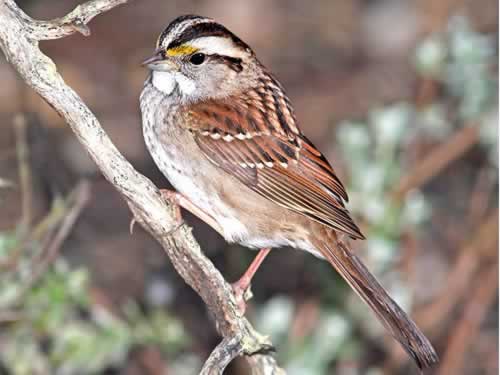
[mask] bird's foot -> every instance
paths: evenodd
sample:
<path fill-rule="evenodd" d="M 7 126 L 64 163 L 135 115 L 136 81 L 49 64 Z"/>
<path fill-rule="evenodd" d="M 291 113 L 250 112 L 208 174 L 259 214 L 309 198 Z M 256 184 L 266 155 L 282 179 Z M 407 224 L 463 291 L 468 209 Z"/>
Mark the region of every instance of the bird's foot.
<path fill-rule="evenodd" d="M 231 284 L 236 301 L 241 314 L 244 315 L 246 311 L 246 302 L 252 298 L 251 285 L 252 280 L 255 274 L 262 263 L 271 250 L 270 248 L 261 249 L 248 268 L 239 280 L 232 284 Z"/>
<path fill-rule="evenodd" d="M 181 201 L 184 197 L 180 194 L 174 191 L 166 189 L 160 189 L 160 192 L 164 200 L 165 200 L 170 203 L 174 211 L 174 217 L 177 224 L 177 226 L 179 226 L 183 224 L 183 220 L 180 208 L 182 206 Z"/>
<path fill-rule="evenodd" d="M 160 189 L 160 192 L 165 200 L 169 202 L 173 207 L 175 211 L 174 212 L 175 217 L 180 227 L 184 223 L 180 209 L 180 207 L 184 208 L 191 213 L 210 226 L 219 233 L 222 234 L 223 230 L 214 218 L 195 205 L 190 199 L 178 192 L 166 189 Z"/>
<path fill-rule="evenodd" d="M 246 311 L 247 305 L 247 301 L 251 299 L 253 296 L 251 289 L 251 282 L 242 281 L 242 278 L 236 282 L 231 284 L 238 309 L 243 316 Z"/>

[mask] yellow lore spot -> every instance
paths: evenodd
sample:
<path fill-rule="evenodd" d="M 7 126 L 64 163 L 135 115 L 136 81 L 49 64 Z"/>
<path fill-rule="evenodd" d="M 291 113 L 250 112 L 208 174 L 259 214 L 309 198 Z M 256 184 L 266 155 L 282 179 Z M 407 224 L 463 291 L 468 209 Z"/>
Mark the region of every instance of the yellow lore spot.
<path fill-rule="evenodd" d="M 198 49 L 189 45 L 184 44 L 167 50 L 166 53 L 169 56 L 177 56 L 188 55 L 192 54 L 198 50 Z"/>

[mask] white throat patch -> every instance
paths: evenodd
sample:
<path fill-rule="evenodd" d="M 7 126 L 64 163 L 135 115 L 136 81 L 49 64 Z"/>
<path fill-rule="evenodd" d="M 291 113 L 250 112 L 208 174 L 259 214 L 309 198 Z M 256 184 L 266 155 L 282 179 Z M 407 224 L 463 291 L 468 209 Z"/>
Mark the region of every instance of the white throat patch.
<path fill-rule="evenodd" d="M 175 87 L 176 83 L 175 76 L 174 78 L 174 73 L 169 72 L 157 71 L 152 71 L 152 83 L 154 87 L 166 94 L 171 94 Z"/>
<path fill-rule="evenodd" d="M 179 87 L 179 89 L 182 94 L 188 96 L 192 96 L 196 89 L 196 85 L 194 81 L 188 78 L 182 74 L 178 72 L 152 71 L 152 83 L 154 87 L 166 94 L 171 94 L 177 84 Z"/>

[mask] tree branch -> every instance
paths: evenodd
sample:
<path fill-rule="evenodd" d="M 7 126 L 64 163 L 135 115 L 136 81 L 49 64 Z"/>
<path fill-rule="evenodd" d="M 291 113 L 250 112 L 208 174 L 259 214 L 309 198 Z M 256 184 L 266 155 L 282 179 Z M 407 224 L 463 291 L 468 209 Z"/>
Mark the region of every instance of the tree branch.
<path fill-rule="evenodd" d="M 27 84 L 31 87 L 64 118 L 105 177 L 126 200 L 135 218 L 163 247 L 177 271 L 183 278 L 201 297 L 213 316 L 218 332 L 223 338 L 203 368 L 203 374 L 220 374 L 230 361 L 240 354 L 250 356 L 257 353 L 267 353 L 272 347 L 268 339 L 256 332 L 246 318 L 240 314 L 232 290 L 220 273 L 203 254 L 190 229 L 184 225 L 177 229 L 172 210 L 164 201 L 152 182 L 137 172 L 119 152 L 103 130 L 95 116 L 76 93 L 64 82 L 52 60 L 39 50 L 38 41 L 59 38 L 78 32 L 88 36 L 89 31 L 87 24 L 92 18 L 127 1 L 125 0 L 93 0 L 79 6 L 67 15 L 52 21 L 35 21 L 19 9 L 14 0 L 0 0 L 0 47 L 9 61 Z M 265 354 L 252 356 L 249 361 L 254 372 L 258 374 L 275 374 L 282 373 L 273 357 Z"/>

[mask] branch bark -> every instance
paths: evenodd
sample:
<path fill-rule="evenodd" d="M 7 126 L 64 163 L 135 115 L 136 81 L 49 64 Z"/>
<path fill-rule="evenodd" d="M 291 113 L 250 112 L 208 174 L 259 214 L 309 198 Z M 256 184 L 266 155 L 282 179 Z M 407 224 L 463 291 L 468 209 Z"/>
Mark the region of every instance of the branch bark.
<path fill-rule="evenodd" d="M 201 297 L 214 318 L 217 329 L 223 340 L 210 356 L 202 370 L 202 374 L 220 374 L 231 360 L 240 355 L 247 355 L 254 374 L 283 374 L 273 357 L 267 354 L 272 347 L 268 338 L 256 332 L 246 318 L 240 314 L 231 288 L 211 262 L 204 256 L 190 229 L 184 225 L 177 229 L 172 209 L 164 202 L 157 188 L 145 177 L 137 172 L 120 153 L 103 130 L 95 116 L 76 93 L 64 81 L 57 71 L 57 67 L 51 59 L 40 51 L 38 44 L 42 40 L 62 38 L 77 32 L 88 35 L 90 31 L 86 24 L 94 17 L 123 3 L 128 0 L 91 0 L 77 7 L 66 16 L 50 21 L 34 20 L 19 9 L 14 0 L 0 0 L 0 47 L 8 60 L 26 83 L 56 110 L 66 121 L 108 181 L 114 186 L 127 202 L 136 220 L 161 244 L 179 274 Z"/>

